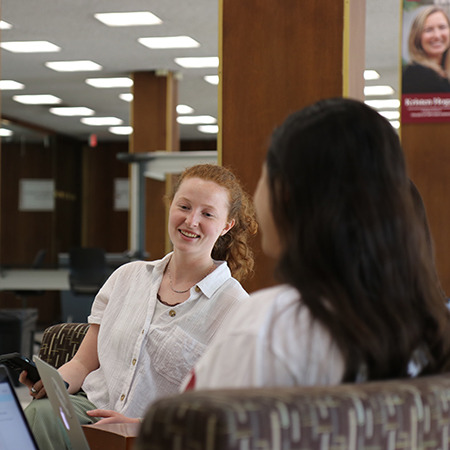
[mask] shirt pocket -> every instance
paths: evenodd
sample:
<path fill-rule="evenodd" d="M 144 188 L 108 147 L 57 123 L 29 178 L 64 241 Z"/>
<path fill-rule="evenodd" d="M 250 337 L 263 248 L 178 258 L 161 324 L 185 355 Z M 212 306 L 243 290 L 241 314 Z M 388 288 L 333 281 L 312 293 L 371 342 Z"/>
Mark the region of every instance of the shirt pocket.
<path fill-rule="evenodd" d="M 153 329 L 150 334 L 150 355 L 154 370 L 160 375 L 173 383 L 180 384 L 188 374 L 196 362 L 206 349 L 206 345 L 193 338 L 180 327 L 176 326 L 169 329 Z"/>

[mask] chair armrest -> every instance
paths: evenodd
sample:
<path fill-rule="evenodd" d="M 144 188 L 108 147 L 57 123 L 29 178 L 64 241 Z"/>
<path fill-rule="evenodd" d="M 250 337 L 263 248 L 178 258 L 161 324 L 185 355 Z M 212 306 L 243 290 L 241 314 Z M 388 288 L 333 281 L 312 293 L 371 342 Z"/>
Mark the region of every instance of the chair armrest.
<path fill-rule="evenodd" d="M 70 360 L 74 356 L 89 328 L 89 324 L 85 323 L 63 323 L 48 327 L 43 333 L 42 342 L 39 353 L 39 357 L 54 367 L 58 368 Z"/>
<path fill-rule="evenodd" d="M 140 424 L 138 423 L 117 423 L 113 424 L 103 424 L 83 425 L 82 427 L 91 450 L 102 450 L 106 449 L 113 450 L 132 450 L 133 448 L 135 439 L 139 432 Z"/>

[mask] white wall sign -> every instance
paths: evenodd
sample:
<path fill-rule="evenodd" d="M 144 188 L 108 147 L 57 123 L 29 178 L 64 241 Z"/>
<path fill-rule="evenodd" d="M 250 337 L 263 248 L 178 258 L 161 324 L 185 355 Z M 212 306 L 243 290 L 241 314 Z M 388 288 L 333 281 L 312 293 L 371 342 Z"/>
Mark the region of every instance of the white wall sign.
<path fill-rule="evenodd" d="M 21 179 L 19 182 L 19 211 L 53 211 L 55 206 L 54 189 L 54 180 L 50 179 Z"/>
<path fill-rule="evenodd" d="M 114 180 L 114 211 L 125 211 L 129 210 L 129 180 L 126 178 L 118 178 Z"/>

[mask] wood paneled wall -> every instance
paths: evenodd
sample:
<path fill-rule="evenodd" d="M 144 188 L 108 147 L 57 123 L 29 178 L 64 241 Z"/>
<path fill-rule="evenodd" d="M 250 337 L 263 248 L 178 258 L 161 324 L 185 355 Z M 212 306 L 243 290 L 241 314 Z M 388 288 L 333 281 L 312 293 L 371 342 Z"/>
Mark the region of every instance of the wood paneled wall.
<path fill-rule="evenodd" d="M 272 131 L 288 114 L 321 98 L 345 95 L 351 92 L 344 84 L 345 80 L 362 79 L 358 86 L 363 87 L 365 0 L 322 0 L 310 1 L 286 0 L 278 2 L 271 0 L 222 0 L 220 9 L 221 33 L 221 78 L 219 103 L 222 114 L 218 146 L 224 165 L 233 169 L 244 183 L 247 190 L 252 194 L 256 185 Z M 257 237 L 255 244 L 256 258 L 255 277 L 244 285 L 251 291 L 273 284 L 273 264 L 262 255 Z M 344 30 L 348 23 L 348 8 L 351 9 L 354 28 L 348 30 L 347 43 L 359 40 L 359 53 L 353 53 L 351 63 L 344 59 Z M 351 70 L 354 76 L 343 78 L 345 70 Z"/>
<path fill-rule="evenodd" d="M 411 178 L 417 186 L 422 196 L 426 209 L 434 245 L 436 262 L 442 285 L 446 294 L 450 296 L 450 204 L 449 200 L 450 186 L 450 123 L 420 123 L 418 124 L 403 124 L 401 132 L 402 144 L 404 149 Z"/>

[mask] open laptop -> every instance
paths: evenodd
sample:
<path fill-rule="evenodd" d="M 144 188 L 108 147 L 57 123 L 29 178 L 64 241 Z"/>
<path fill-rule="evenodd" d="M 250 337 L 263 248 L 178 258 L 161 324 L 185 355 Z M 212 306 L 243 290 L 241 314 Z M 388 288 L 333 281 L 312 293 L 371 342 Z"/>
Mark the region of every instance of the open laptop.
<path fill-rule="evenodd" d="M 89 450 L 89 446 L 80 423 L 77 417 L 69 396 L 66 386 L 59 372 L 53 367 L 36 356 L 32 356 L 35 363 L 46 391 L 47 395 L 52 406 L 55 414 L 61 421 L 66 431 L 69 442 L 72 450 Z"/>
<path fill-rule="evenodd" d="M 25 416 L 21 405 L 17 396 L 7 369 L 4 365 L 0 365 L 0 448 L 3 450 L 39 450 Z"/>

